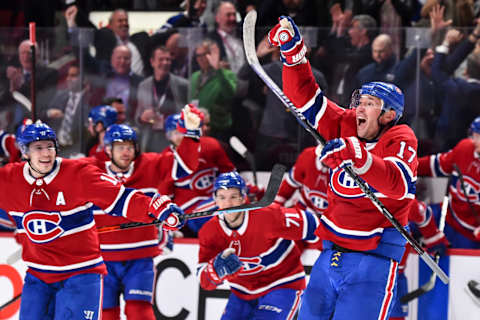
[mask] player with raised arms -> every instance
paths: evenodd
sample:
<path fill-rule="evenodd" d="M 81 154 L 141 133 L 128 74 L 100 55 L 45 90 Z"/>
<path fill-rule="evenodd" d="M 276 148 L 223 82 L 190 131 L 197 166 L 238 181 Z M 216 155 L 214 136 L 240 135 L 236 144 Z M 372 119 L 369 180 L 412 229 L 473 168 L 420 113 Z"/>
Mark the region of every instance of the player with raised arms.
<path fill-rule="evenodd" d="M 0 207 L 6 211 L 17 229 L 17 239 L 23 248 L 22 259 L 28 267 L 24 282 L 20 312 L 20 319 L 100 319 L 103 285 L 102 277 L 107 273 L 101 254 L 92 209 L 94 204 L 109 214 L 140 222 L 150 222 L 155 219 L 179 221 L 183 211 L 166 197 L 157 195 L 151 198 L 134 189 L 126 188 L 115 179 L 103 173 L 95 166 L 85 161 L 57 158 L 57 135 L 48 125 L 41 123 L 29 124 L 17 139 L 21 151 L 27 162 L 10 164 L 0 168 Z"/>
<path fill-rule="evenodd" d="M 315 215 L 307 211 L 299 211 L 294 208 L 283 208 L 276 204 L 261 209 L 225 214 L 211 218 L 199 231 L 199 265 L 197 272 L 201 287 L 206 290 L 212 290 L 225 281 L 229 284 L 232 292 L 221 320 L 275 319 L 293 319 L 305 286 L 305 272 L 300 260 L 300 251 L 293 240 L 315 240 L 314 231 L 319 222 Z M 219 209 L 241 205 L 247 202 L 247 188 L 244 180 L 237 172 L 221 173 L 214 182 L 214 200 Z"/>
<path fill-rule="evenodd" d="M 108 274 L 104 279 L 103 320 L 113 320 L 120 319 L 120 307 L 119 298 L 122 293 L 125 300 L 125 313 L 128 320 L 140 319 L 145 320 L 154 320 L 155 316 L 152 307 L 154 276 L 154 269 L 153 258 L 160 253 L 157 227 L 152 225 L 147 227 L 127 229 L 99 234 L 100 248 L 107 267 Z M 195 108 L 191 108 L 187 105 L 182 111 L 182 117 L 186 120 L 179 123 L 189 132 L 176 149 L 168 153 L 139 153 L 139 149 L 136 132 L 129 126 L 125 124 L 113 124 L 107 128 L 104 138 L 105 150 L 111 161 L 99 162 L 101 170 L 127 187 L 137 189 L 150 196 L 156 195 L 158 183 L 167 176 L 177 178 L 191 173 L 198 163 L 198 151 L 202 114 Z M 95 221 L 98 227 L 116 225 L 130 221 L 122 217 L 114 217 L 99 210 L 94 212 Z M 169 225 L 161 229 L 161 240 L 164 245 L 168 237 Z M 174 228 L 180 228 L 183 224 L 182 220 Z"/>
<path fill-rule="evenodd" d="M 387 319 L 396 289 L 397 268 L 405 249 L 405 239 L 370 200 L 345 171 L 345 166 L 349 166 L 369 187 L 399 222 L 403 226 L 407 225 L 409 212 L 414 198 L 417 169 L 417 140 L 412 130 L 407 125 L 396 125 L 404 110 L 404 96 L 400 89 L 393 84 L 381 82 L 367 83 L 353 94 L 350 109 L 343 108 L 328 99 L 316 83 L 309 63 L 305 57 L 306 47 L 297 27 L 290 17 L 281 17 L 281 22 L 270 31 L 268 37 L 271 44 L 280 47 L 283 64 L 283 87 L 286 95 L 314 128 L 328 141 L 323 149 L 316 149 L 321 161 L 331 169 L 328 194 L 328 206 L 315 233 L 323 240 L 324 249 L 313 267 L 311 276 L 299 314 L 300 320 L 319 319 L 331 320 L 348 319 L 353 316 L 357 319 Z"/>

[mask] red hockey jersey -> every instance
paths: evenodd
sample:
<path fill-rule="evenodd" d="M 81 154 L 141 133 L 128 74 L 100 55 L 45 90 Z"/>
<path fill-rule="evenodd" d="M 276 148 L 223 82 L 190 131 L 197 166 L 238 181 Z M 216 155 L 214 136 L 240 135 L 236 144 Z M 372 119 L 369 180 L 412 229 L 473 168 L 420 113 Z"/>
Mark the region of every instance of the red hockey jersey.
<path fill-rule="evenodd" d="M 202 227 L 199 232 L 199 264 L 197 272 L 202 288 L 210 290 L 215 288 L 206 269 L 208 261 L 227 248 L 235 248 L 235 253 L 243 263 L 243 269 L 238 273 L 226 279 L 233 293 L 243 299 L 250 300 L 264 295 L 276 287 L 289 288 L 300 290 L 305 288 L 305 275 L 303 266 L 300 260 L 300 251 L 293 240 L 314 240 L 313 232 L 318 222 L 318 218 L 311 214 L 291 208 L 284 208 L 274 204 L 268 207 L 247 212 L 241 226 L 234 230 L 230 229 L 219 216 L 215 216 Z"/>
<path fill-rule="evenodd" d="M 319 161 L 319 157 L 315 155 L 315 146 L 304 149 L 298 157 L 296 162 L 282 182 L 278 193 L 275 199 L 276 202 L 282 205 L 290 198 L 297 189 L 300 193 L 300 198 L 295 205 L 302 210 L 308 209 L 319 215 L 323 214 L 328 205 L 327 195 L 328 185 L 328 167 L 326 167 Z"/>
<path fill-rule="evenodd" d="M 452 150 L 447 152 L 423 157 L 419 159 L 419 167 L 418 172 L 420 176 L 444 177 L 453 174 L 449 190 L 449 205 L 446 220 L 449 225 L 466 237 L 472 240 L 476 240 L 473 234 L 473 230 L 480 225 L 478 221 L 480 220 L 480 155 L 475 152 L 475 148 L 472 140 L 469 138 L 461 140 Z M 458 174 L 453 167 L 455 163 L 461 172 L 465 183 L 464 187 L 467 194 L 466 196 L 464 192 Z M 474 209 L 473 213 L 467 201 L 467 196 Z"/>
<path fill-rule="evenodd" d="M 380 243 L 397 243 L 400 247 L 405 241 L 365 195 L 343 169 L 338 169 L 330 173 L 328 196 L 329 206 L 322 216 L 320 225 L 317 231 L 321 239 L 328 240 L 348 249 L 363 251 L 376 250 Z M 418 163 L 416 155 L 417 149 L 417 140 L 412 130 L 407 125 L 397 125 L 387 130 L 377 141 L 368 142 L 363 144 L 374 158 L 374 164 L 367 173 L 371 175 L 382 176 L 381 183 L 377 181 L 375 185 L 369 184 L 370 188 L 402 225 L 406 225 L 411 203 L 414 198 Z M 290 67 L 283 67 L 283 87 L 286 94 L 305 117 L 318 131 L 327 140 L 342 137 L 357 136 L 355 110 L 342 108 L 325 97 L 316 83 L 308 63 Z M 399 261 L 400 250 L 394 258 Z M 389 254 L 390 248 L 380 254 Z M 387 234 L 390 239 L 381 241 Z"/>
<path fill-rule="evenodd" d="M 112 177 L 116 179 L 126 187 L 137 189 L 152 197 L 157 191 L 156 187 L 161 180 L 174 178 L 177 179 L 192 172 L 190 167 L 195 167 L 198 161 L 198 143 L 192 139 L 184 138 L 177 151 L 163 152 L 162 154 L 154 153 L 142 153 L 132 162 L 128 171 L 124 173 L 115 173 L 109 169 L 112 162 L 101 162 L 100 166 L 102 170 Z M 127 229 L 99 234 L 100 247 L 105 261 L 121 261 L 137 259 L 148 257 L 156 257 L 159 253 L 158 229 L 155 225 L 146 227 Z M 116 217 L 106 214 L 101 210 L 94 210 L 95 221 L 98 227 L 122 224 L 130 221 L 122 217 Z"/>
<path fill-rule="evenodd" d="M 220 144 L 215 138 L 209 137 L 200 137 L 200 153 L 198 157 L 198 165 L 192 173 L 185 177 L 178 179 L 166 179 L 160 182 L 158 187 L 159 193 L 170 195 L 175 203 L 179 206 L 186 212 L 192 212 L 202 202 L 208 199 L 212 196 L 214 181 L 218 174 L 235 170 L 234 166 L 231 162 Z M 172 147 L 168 147 L 162 152 L 171 152 Z"/>
<path fill-rule="evenodd" d="M 6 211 L 17 227 L 17 237 L 23 248 L 22 258 L 28 267 L 28 272 L 48 283 L 64 280 L 73 275 L 83 273 L 106 273 L 106 269 L 101 255 L 92 210 L 94 204 L 110 214 L 121 216 L 133 221 L 146 222 L 153 221 L 147 211 L 151 199 L 136 190 L 124 187 L 118 181 L 103 173 L 96 167 L 84 161 L 57 158 L 54 171 L 39 180 L 30 176 L 28 163 L 20 163 L 10 164 L 0 169 L 0 207 Z"/>

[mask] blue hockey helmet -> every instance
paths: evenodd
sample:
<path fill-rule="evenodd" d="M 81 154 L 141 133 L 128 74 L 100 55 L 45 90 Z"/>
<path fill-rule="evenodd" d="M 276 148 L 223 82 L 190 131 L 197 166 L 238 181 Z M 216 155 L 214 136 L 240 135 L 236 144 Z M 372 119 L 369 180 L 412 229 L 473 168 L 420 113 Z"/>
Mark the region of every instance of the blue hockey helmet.
<path fill-rule="evenodd" d="M 108 105 L 101 105 L 95 107 L 91 109 L 88 116 L 89 120 L 91 120 L 94 125 L 98 123 L 99 122 L 103 124 L 104 128 L 106 128 L 115 123 L 116 123 L 117 119 L 117 113 L 116 109 Z"/>
<path fill-rule="evenodd" d="M 56 136 L 55 131 L 46 124 L 39 122 L 35 122 L 37 123 L 26 125 L 25 127 L 19 136 L 16 137 L 16 140 L 20 149 L 23 154 L 27 153 L 29 144 L 35 141 L 44 141 L 42 140 L 52 141 L 56 144 L 54 145 L 57 146 L 57 140 Z"/>
<path fill-rule="evenodd" d="M 470 130 L 472 134 L 474 132 L 480 134 L 480 117 L 476 117 L 472 122 L 470 126 Z"/>
<path fill-rule="evenodd" d="M 137 140 L 136 132 L 129 126 L 125 124 L 113 124 L 108 127 L 105 134 L 104 139 L 104 146 L 112 145 L 114 141 L 115 142 L 119 142 L 132 141 L 136 146 Z"/>
<path fill-rule="evenodd" d="M 214 194 L 216 194 L 217 190 L 222 189 L 236 188 L 239 189 L 242 195 L 246 195 L 247 193 L 247 189 L 246 184 L 244 180 L 236 171 L 231 171 L 233 172 L 224 173 L 220 174 L 216 179 L 214 183 Z"/>
<path fill-rule="evenodd" d="M 353 107 L 358 106 L 359 98 L 363 95 L 369 95 L 374 96 L 381 99 L 383 102 L 382 111 L 390 110 L 394 110 L 396 113 L 395 118 L 395 122 L 399 120 L 403 113 L 404 109 L 404 95 L 400 89 L 395 85 L 390 83 L 382 82 L 370 82 L 363 85 L 359 91 L 357 96 L 352 98 L 352 100 L 357 100 L 352 102 Z"/>
<path fill-rule="evenodd" d="M 180 113 L 176 113 L 169 116 L 165 119 L 164 127 L 166 133 L 177 129 L 177 125 L 180 119 L 181 115 Z"/>

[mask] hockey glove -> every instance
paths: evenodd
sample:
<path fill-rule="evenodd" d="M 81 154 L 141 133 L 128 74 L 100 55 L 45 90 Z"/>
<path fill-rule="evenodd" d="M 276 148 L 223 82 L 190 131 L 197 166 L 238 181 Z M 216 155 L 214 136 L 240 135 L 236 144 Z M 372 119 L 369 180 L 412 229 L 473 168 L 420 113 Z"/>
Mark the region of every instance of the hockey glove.
<path fill-rule="evenodd" d="M 287 16 L 281 16 L 279 19 L 279 23 L 272 29 L 268 32 L 268 40 L 270 45 L 280 47 L 281 59 L 284 64 L 288 66 L 292 66 L 307 62 L 305 55 L 307 51 L 304 41 L 293 19 Z"/>
<path fill-rule="evenodd" d="M 370 168 L 373 160 L 371 155 L 357 138 L 353 136 L 344 139 L 342 138 L 338 138 L 328 141 L 328 142 L 321 151 L 320 158 L 323 164 L 334 170 L 340 167 L 351 166 L 357 174 L 361 175 L 367 172 Z"/>
<path fill-rule="evenodd" d="M 257 201 L 263 198 L 263 197 L 265 193 L 265 188 L 264 188 L 260 186 L 256 186 L 251 184 L 247 184 L 247 191 L 248 197 L 250 201 Z"/>
<path fill-rule="evenodd" d="M 171 199 L 167 196 L 156 193 L 152 199 L 148 208 L 149 212 L 154 218 L 164 222 L 163 227 L 168 230 L 177 230 L 181 228 L 185 223 L 184 214 L 183 210 L 170 200 Z"/>
<path fill-rule="evenodd" d="M 181 110 L 181 116 L 178 123 L 177 127 L 177 131 L 182 133 L 188 137 L 199 139 L 201 135 L 201 127 L 203 120 L 204 116 L 202 112 L 192 104 L 188 104 Z"/>
<path fill-rule="evenodd" d="M 210 260 L 207 266 L 207 271 L 211 280 L 217 284 L 222 283 L 224 279 L 228 276 L 233 275 L 241 270 L 242 263 L 235 253 L 234 255 L 235 249 L 231 248 L 226 248 L 223 252 L 219 253 L 216 257 Z"/>

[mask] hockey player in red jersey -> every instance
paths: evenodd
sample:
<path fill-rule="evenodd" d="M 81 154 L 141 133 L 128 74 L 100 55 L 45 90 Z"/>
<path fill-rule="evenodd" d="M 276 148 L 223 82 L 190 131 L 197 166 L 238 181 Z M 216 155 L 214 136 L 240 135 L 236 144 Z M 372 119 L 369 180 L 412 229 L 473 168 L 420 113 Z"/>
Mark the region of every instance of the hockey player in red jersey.
<path fill-rule="evenodd" d="M 453 248 L 465 248 L 476 249 L 480 248 L 480 204 L 479 200 L 480 190 L 480 117 L 477 117 L 470 125 L 471 136 L 462 140 L 452 149 L 447 152 L 423 157 L 419 158 L 419 163 L 418 172 L 419 176 L 423 176 L 444 177 L 452 175 L 451 182 L 449 188 L 449 204 L 446 218 L 445 233 Z M 440 204 L 431 205 L 434 215 L 438 218 L 440 211 Z M 455 165 L 459 169 L 460 173 L 455 169 Z M 459 179 L 461 174 L 463 179 Z"/>
<path fill-rule="evenodd" d="M 104 147 L 104 141 L 103 141 L 106 129 L 117 121 L 117 113 L 116 109 L 108 105 L 102 105 L 92 108 L 90 111 L 88 117 L 89 122 L 88 129 L 91 136 L 97 139 L 96 144 L 89 149 L 88 156 L 97 158 L 102 161 L 108 161 L 109 159 L 105 152 Z"/>
<path fill-rule="evenodd" d="M 313 233 L 318 223 L 316 216 L 308 211 L 299 211 L 294 208 L 284 208 L 275 204 L 258 210 L 225 214 L 213 217 L 199 231 L 199 265 L 197 271 L 201 287 L 206 290 L 212 290 L 225 281 L 229 284 L 232 292 L 221 320 L 275 319 L 294 319 L 305 284 L 305 274 L 300 259 L 300 251 L 296 246 L 294 240 L 312 240 L 316 238 Z M 214 199 L 217 206 L 221 209 L 244 204 L 248 198 L 245 182 L 237 172 L 220 174 L 214 184 Z"/>
<path fill-rule="evenodd" d="M 47 124 L 37 123 L 27 126 L 17 141 L 27 162 L 10 164 L 0 169 L 0 207 L 6 211 L 17 229 L 17 238 L 23 248 L 22 259 L 28 267 L 23 289 L 20 313 L 20 319 L 101 319 L 102 277 L 107 271 L 101 255 L 92 210 L 93 204 L 112 215 L 121 216 L 133 221 L 150 222 L 154 219 L 164 220 L 174 228 L 181 219 L 182 211 L 165 196 L 156 195 L 153 199 L 131 188 L 126 188 L 111 177 L 103 173 L 96 167 L 84 161 L 57 158 L 57 142 L 55 133 Z"/>
<path fill-rule="evenodd" d="M 301 196 L 295 204 L 296 207 L 302 210 L 308 209 L 320 216 L 326 209 L 328 205 L 327 195 L 328 183 L 328 168 L 321 163 L 318 156 L 315 153 L 315 147 L 310 147 L 303 150 L 297 159 L 294 165 L 282 182 L 278 193 L 274 201 L 283 206 L 288 199 L 290 199 L 297 189 Z"/>
<path fill-rule="evenodd" d="M 326 98 L 316 83 L 309 64 L 305 57 L 306 47 L 297 27 L 291 18 L 283 17 L 283 26 L 279 23 L 269 33 L 270 44 L 280 47 L 283 63 L 283 88 L 286 94 L 306 119 L 328 142 L 321 151 L 320 160 L 331 169 L 328 194 L 328 207 L 322 216 L 316 233 L 323 241 L 324 249 L 312 269 L 311 276 L 299 314 L 300 320 L 311 319 L 349 319 L 354 315 L 356 319 L 387 319 L 392 300 L 395 295 L 397 268 L 405 249 L 405 239 L 378 210 L 345 171 L 344 167 L 348 165 L 369 187 L 403 226 L 407 225 L 409 212 L 414 196 L 418 161 L 416 156 L 417 140 L 412 130 L 407 125 L 395 125 L 403 112 L 404 97 L 400 89 L 390 83 L 374 82 L 365 84 L 353 96 L 351 109 L 345 109 Z"/>
<path fill-rule="evenodd" d="M 152 306 L 154 275 L 153 258 L 160 253 L 157 226 L 149 226 L 99 234 L 100 248 L 107 267 L 108 274 L 104 279 L 103 320 L 113 320 L 120 319 L 120 309 L 119 298 L 122 293 L 125 300 L 125 313 L 128 320 L 155 320 Z M 106 151 L 111 160 L 101 163 L 102 170 L 125 186 L 137 189 L 152 197 L 156 192 L 158 183 L 167 176 L 179 177 L 192 171 L 188 166 L 195 167 L 198 160 L 198 141 L 200 134 L 199 127 L 201 123 L 200 112 L 195 108 L 191 109 L 187 106 L 183 111 L 186 120 L 181 123 L 186 126 L 187 133 L 177 149 L 168 153 L 139 153 L 136 133 L 132 128 L 124 124 L 114 124 L 108 127 L 104 139 Z M 112 216 L 105 214 L 101 211 L 94 211 L 95 221 L 98 227 L 121 224 L 129 221 L 125 218 Z M 168 230 L 161 230 L 163 240 L 168 236 Z"/>
<path fill-rule="evenodd" d="M 200 139 L 200 145 L 198 165 L 193 172 L 180 179 L 168 178 L 161 181 L 158 189 L 160 193 L 170 195 L 173 201 L 178 205 L 186 212 L 192 212 L 200 209 L 196 207 L 202 202 L 202 210 L 206 210 L 214 205 L 212 201 L 205 203 L 205 200 L 211 200 L 213 189 L 213 182 L 219 173 L 229 172 L 235 169 L 219 142 L 215 138 L 203 136 Z M 178 130 L 178 122 L 183 121 L 180 113 L 168 116 L 165 122 L 165 129 L 167 137 L 171 142 L 170 146 L 166 148 L 163 152 L 171 152 L 178 147 L 184 136 L 182 129 Z M 188 226 L 192 223 L 199 223 L 192 220 L 187 221 Z"/>

